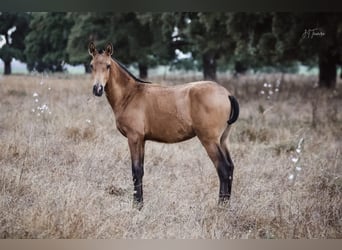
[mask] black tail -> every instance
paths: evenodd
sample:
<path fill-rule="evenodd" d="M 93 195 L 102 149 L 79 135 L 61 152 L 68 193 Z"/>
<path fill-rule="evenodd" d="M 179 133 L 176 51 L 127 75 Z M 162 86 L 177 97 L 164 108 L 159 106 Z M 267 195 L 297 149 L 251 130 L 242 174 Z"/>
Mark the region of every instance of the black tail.
<path fill-rule="evenodd" d="M 229 126 L 230 125 L 232 124 L 238 119 L 239 115 L 239 104 L 237 100 L 234 96 L 229 96 L 229 99 L 231 103 L 231 112 L 230 117 L 228 121 Z"/>

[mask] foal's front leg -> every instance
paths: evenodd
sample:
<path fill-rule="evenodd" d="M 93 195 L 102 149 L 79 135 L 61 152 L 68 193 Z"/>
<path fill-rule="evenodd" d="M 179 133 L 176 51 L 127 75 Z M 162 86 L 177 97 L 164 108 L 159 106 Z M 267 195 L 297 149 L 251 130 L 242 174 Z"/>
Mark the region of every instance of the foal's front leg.
<path fill-rule="evenodd" d="M 133 135 L 135 136 L 128 136 L 128 140 L 131 156 L 132 172 L 134 187 L 133 202 L 133 206 L 137 207 L 140 210 L 143 206 L 143 181 L 142 181 L 144 173 L 144 147 L 145 143 L 144 139 L 139 136 Z"/>

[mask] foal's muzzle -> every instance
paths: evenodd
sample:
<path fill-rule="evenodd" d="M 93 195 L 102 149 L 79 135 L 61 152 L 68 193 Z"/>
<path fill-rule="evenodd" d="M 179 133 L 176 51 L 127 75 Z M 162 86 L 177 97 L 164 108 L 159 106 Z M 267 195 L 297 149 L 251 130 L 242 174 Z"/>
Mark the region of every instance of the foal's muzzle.
<path fill-rule="evenodd" d="M 97 83 L 97 85 L 96 83 L 93 87 L 93 94 L 96 96 L 100 96 L 98 97 L 102 96 L 103 92 L 103 88 L 104 89 L 102 85 Z"/>

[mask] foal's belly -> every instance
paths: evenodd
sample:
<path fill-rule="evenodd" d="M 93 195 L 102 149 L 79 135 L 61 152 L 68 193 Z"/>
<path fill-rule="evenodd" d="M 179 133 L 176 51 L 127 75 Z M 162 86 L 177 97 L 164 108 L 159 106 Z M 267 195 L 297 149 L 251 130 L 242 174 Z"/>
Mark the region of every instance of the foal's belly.
<path fill-rule="evenodd" d="M 157 134 L 149 134 L 145 136 L 146 141 L 147 140 L 159 142 L 166 143 L 175 143 L 180 142 L 193 138 L 196 134 L 192 131 L 191 133 L 174 135 L 172 136 L 168 136 Z"/>
<path fill-rule="evenodd" d="M 155 141 L 167 143 L 174 143 L 183 141 L 191 138 L 196 135 L 190 123 L 184 119 L 174 116 L 167 116 L 159 115 L 159 117 L 154 119 L 155 120 L 150 121 L 147 127 L 147 131 L 145 131 L 145 139 Z"/>

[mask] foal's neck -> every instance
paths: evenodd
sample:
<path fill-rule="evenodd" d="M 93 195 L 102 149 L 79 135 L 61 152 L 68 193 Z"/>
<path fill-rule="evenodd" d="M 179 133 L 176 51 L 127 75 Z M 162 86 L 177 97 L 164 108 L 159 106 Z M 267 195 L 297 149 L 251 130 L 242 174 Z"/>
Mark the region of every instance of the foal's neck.
<path fill-rule="evenodd" d="M 120 67 L 113 59 L 111 62 L 111 68 L 110 77 L 106 85 L 106 92 L 107 98 L 113 110 L 116 114 L 121 112 L 127 105 L 135 93 L 137 85 L 136 81 L 130 76 L 122 69 Z"/>

